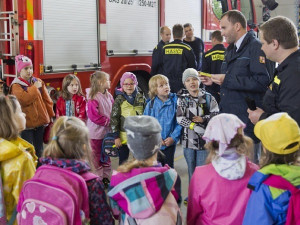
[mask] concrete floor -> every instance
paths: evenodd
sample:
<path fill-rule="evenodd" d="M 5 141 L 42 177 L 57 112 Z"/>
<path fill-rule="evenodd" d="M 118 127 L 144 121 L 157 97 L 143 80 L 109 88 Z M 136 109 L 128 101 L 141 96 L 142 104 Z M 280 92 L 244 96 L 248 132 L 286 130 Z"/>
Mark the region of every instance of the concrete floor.
<path fill-rule="evenodd" d="M 179 143 L 176 148 L 174 163 L 175 170 L 176 170 L 179 175 L 181 179 L 181 191 L 182 199 L 184 200 L 188 195 L 188 185 L 189 181 L 188 178 L 187 165 L 183 154 L 183 150 L 181 145 Z M 181 210 L 183 218 L 183 221 L 186 221 L 186 214 L 187 208 L 182 201 Z M 111 158 L 112 164 L 112 169 L 116 169 L 118 166 L 118 158 Z"/>

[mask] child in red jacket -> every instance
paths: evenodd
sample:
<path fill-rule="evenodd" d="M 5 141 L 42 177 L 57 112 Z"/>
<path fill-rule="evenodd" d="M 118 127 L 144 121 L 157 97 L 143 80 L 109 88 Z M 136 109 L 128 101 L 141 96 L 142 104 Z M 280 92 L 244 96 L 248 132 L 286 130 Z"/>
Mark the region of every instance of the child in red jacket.
<path fill-rule="evenodd" d="M 82 91 L 80 81 L 77 76 L 73 74 L 69 74 L 63 79 L 62 88 L 62 96 L 58 98 L 56 108 L 56 118 L 60 117 L 61 116 L 74 116 L 84 121 L 86 120 L 86 101 Z"/>

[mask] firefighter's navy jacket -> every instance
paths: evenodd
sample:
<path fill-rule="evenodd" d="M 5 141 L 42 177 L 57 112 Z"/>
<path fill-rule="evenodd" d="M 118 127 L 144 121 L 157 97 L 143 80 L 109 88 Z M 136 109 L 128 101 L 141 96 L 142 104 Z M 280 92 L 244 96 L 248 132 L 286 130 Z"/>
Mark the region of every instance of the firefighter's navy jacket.
<path fill-rule="evenodd" d="M 273 81 L 270 86 L 265 95 L 263 101 L 263 110 L 265 111 L 259 119 L 264 119 L 273 114 L 279 112 L 287 112 L 292 118 L 296 120 L 300 127 L 300 50 L 297 51 L 288 56 L 277 68 L 275 71 L 275 75 Z"/>
<path fill-rule="evenodd" d="M 199 72 L 202 68 L 202 59 L 205 47 L 203 42 L 200 38 L 196 37 L 195 37 L 194 41 L 188 41 L 184 40 L 182 41 L 192 47 L 193 51 L 195 55 L 197 65 L 197 69 Z"/>
<path fill-rule="evenodd" d="M 244 98 L 249 97 L 255 100 L 257 108 L 262 106 L 262 100 L 270 81 L 269 75 L 267 71 L 265 63 L 266 63 L 265 55 L 261 49 L 261 43 L 254 37 L 252 32 L 248 32 L 242 42 L 237 52 L 235 52 L 233 44 L 229 45 L 225 54 L 225 59 L 222 64 L 221 73 L 226 74 L 220 92 L 221 90 L 220 113 L 229 113 L 237 115 L 246 125 L 245 134 L 253 138 L 257 143 L 258 139 L 255 138 L 253 130 L 253 125 L 248 117 L 247 109 L 248 107 Z"/>
<path fill-rule="evenodd" d="M 162 54 L 163 46 L 165 45 L 165 41 L 164 43 L 162 39 L 158 44 L 153 50 L 152 57 L 152 63 L 150 75 L 153 76 L 157 74 L 162 74 L 163 69 L 162 67 L 162 63 L 160 62 L 162 59 Z"/>
<path fill-rule="evenodd" d="M 224 59 L 225 54 L 225 50 L 226 50 L 223 44 L 217 44 L 211 49 L 204 54 L 202 62 L 202 71 L 206 73 L 213 74 L 220 74 L 221 72 L 221 66 Z M 220 99 L 220 93 L 219 95 L 220 89 L 220 85 L 214 83 L 210 86 L 206 86 L 205 89 L 214 96 L 218 103 L 219 103 Z"/>
<path fill-rule="evenodd" d="M 163 61 L 162 59 L 163 67 L 163 75 L 167 76 L 169 79 L 170 86 L 171 88 L 171 92 L 176 93 L 182 88 L 184 87 L 182 83 L 182 75 L 185 69 L 189 68 L 193 68 L 196 69 L 196 63 L 195 56 L 191 47 L 188 45 L 182 42 L 181 40 L 175 39 L 174 41 L 170 43 L 165 45 L 163 48 Z"/>

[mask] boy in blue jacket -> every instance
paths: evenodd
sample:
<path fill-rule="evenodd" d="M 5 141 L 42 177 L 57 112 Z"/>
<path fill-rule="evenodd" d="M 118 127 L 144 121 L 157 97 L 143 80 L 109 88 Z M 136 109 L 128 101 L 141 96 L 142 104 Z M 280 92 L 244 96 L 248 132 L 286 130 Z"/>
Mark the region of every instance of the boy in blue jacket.
<path fill-rule="evenodd" d="M 170 92 L 169 80 L 166 76 L 158 74 L 152 77 L 149 81 L 149 96 L 151 100 L 148 102 L 144 111 L 144 115 L 154 116 L 159 122 L 162 128 L 161 137 L 162 135 L 162 144 L 161 149 L 165 156 L 164 163 L 169 165 L 170 167 L 174 168 L 174 156 L 176 148 L 176 144 L 180 138 L 181 134 L 182 127 L 178 124 L 176 120 L 177 102 L 177 98 L 176 94 Z"/>

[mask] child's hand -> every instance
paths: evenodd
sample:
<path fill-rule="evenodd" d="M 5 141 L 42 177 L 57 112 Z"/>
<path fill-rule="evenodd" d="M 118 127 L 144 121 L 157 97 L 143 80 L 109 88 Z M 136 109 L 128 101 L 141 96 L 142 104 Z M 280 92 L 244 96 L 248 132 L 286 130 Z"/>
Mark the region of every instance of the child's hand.
<path fill-rule="evenodd" d="M 115 146 L 118 148 L 122 146 L 121 140 L 122 139 L 118 138 L 116 139 L 115 140 Z"/>
<path fill-rule="evenodd" d="M 192 119 L 192 123 L 193 122 L 203 123 L 204 121 L 202 117 L 198 116 L 194 116 Z"/>
<path fill-rule="evenodd" d="M 166 145 L 164 140 L 162 140 L 161 143 L 162 146 L 165 146 Z"/>
<path fill-rule="evenodd" d="M 166 146 L 171 146 L 174 142 L 174 140 L 170 137 L 166 138 L 164 141 Z"/>
<path fill-rule="evenodd" d="M 36 88 L 41 88 L 42 87 L 42 83 L 40 81 L 36 81 L 35 83 L 34 81 L 34 86 L 38 87 Z"/>

